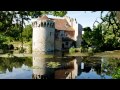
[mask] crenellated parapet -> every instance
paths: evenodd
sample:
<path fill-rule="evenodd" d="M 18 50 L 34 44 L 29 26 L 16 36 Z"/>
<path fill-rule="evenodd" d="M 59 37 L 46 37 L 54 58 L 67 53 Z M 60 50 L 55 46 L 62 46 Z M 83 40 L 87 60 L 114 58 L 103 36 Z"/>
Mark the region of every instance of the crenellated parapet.
<path fill-rule="evenodd" d="M 44 20 L 40 21 L 36 21 L 32 23 L 32 27 L 43 27 L 54 28 L 55 27 L 55 23 L 53 21 L 49 20 Z"/>

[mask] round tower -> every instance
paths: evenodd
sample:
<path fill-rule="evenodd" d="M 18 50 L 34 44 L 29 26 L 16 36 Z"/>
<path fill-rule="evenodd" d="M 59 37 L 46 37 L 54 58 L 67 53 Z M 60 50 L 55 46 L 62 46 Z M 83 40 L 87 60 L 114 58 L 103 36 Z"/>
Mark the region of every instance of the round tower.
<path fill-rule="evenodd" d="M 47 16 L 43 16 L 39 18 L 34 22 L 32 23 L 33 33 L 32 48 L 33 52 L 45 52 L 54 51 L 54 37 L 55 29 L 55 25 L 54 21 L 50 20 Z"/>

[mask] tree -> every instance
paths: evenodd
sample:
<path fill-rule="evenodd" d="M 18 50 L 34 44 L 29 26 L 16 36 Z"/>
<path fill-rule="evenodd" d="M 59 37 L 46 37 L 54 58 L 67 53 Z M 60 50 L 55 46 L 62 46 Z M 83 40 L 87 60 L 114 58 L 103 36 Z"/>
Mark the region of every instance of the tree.
<path fill-rule="evenodd" d="M 36 18 L 44 14 L 50 14 L 56 16 L 61 16 L 61 17 L 65 15 L 67 12 L 65 11 L 0 11 L 0 16 L 1 14 L 0 19 L 0 32 L 4 32 L 5 34 L 6 30 L 8 33 L 8 30 L 11 30 L 11 28 L 14 24 L 13 25 L 13 21 L 18 24 L 19 24 L 20 31 L 21 35 L 20 34 L 21 37 L 22 47 L 23 49 L 23 39 L 22 35 L 23 29 L 23 25 L 25 25 L 25 21 L 24 23 L 25 20 L 28 21 L 31 19 L 29 18 Z"/>
<path fill-rule="evenodd" d="M 84 29 L 84 33 L 82 37 L 82 38 L 84 42 L 83 42 L 85 46 L 90 46 L 92 45 L 92 40 L 91 42 L 92 38 L 92 31 L 90 27 L 85 27 Z M 86 42 L 86 45 L 85 44 Z"/>
<path fill-rule="evenodd" d="M 98 26 L 93 28 L 92 35 L 92 40 L 91 41 L 93 46 L 97 47 L 97 49 L 101 49 L 100 48 L 103 44 L 103 37 L 102 32 L 102 28 L 99 24 Z"/>
<path fill-rule="evenodd" d="M 25 26 L 25 28 L 23 30 L 22 34 L 25 41 L 30 41 L 31 38 L 32 40 L 32 29 L 31 25 L 29 25 Z"/>
<path fill-rule="evenodd" d="M 23 50 L 23 39 L 22 35 L 23 29 L 24 20 L 30 20 L 29 16 L 33 17 L 31 18 L 36 18 L 42 15 L 43 14 L 51 14 L 55 16 L 61 16 L 61 17 L 65 15 L 66 13 L 66 11 L 18 11 L 17 15 L 18 13 L 21 19 L 20 26 L 21 24 L 21 36 L 22 48 Z"/>
<path fill-rule="evenodd" d="M 110 50 L 119 49 L 120 45 L 119 38 L 120 40 L 120 12 L 116 11 L 108 11 L 108 12 L 104 17 L 103 15 L 103 11 L 101 11 L 101 13 L 100 17 L 102 21 L 103 22 L 98 22 L 97 19 L 93 25 L 93 28 L 95 27 L 94 24 L 97 22 L 99 26 L 101 29 L 100 29 L 102 33 L 102 39 L 103 41 L 102 40 L 103 43 L 101 47 L 102 50 L 104 47 L 104 50 Z"/>
<path fill-rule="evenodd" d="M 100 17 L 102 21 L 100 24 L 98 21 L 96 21 L 98 20 L 94 21 L 98 23 L 101 25 L 104 23 L 107 23 L 106 26 L 108 29 L 112 27 L 112 28 L 114 35 L 116 35 L 120 29 L 120 12 L 118 11 L 108 11 L 108 12 L 104 17 L 103 14 L 104 11 L 101 11 L 101 13 Z M 94 26 L 95 23 L 93 25 Z"/>

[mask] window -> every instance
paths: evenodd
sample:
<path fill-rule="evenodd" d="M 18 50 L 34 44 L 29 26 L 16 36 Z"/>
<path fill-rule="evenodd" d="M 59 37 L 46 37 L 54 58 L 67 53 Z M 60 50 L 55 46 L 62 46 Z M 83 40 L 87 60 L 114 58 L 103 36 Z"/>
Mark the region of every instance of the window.
<path fill-rule="evenodd" d="M 41 22 L 41 27 L 43 27 L 43 22 Z"/>
<path fill-rule="evenodd" d="M 50 23 L 50 27 L 52 27 L 52 23 Z"/>
<path fill-rule="evenodd" d="M 40 27 L 40 24 L 37 26 Z"/>
<path fill-rule="evenodd" d="M 47 23 L 47 27 L 49 27 L 49 23 Z"/>
<path fill-rule="evenodd" d="M 44 24 L 44 27 L 46 27 L 46 21 Z"/>
<path fill-rule="evenodd" d="M 67 33 L 66 36 L 68 36 Z"/>
<path fill-rule="evenodd" d="M 66 42 L 66 45 L 68 45 L 68 42 Z"/>
<path fill-rule="evenodd" d="M 50 37 L 52 34 L 52 32 L 50 32 Z"/>
<path fill-rule="evenodd" d="M 52 26 L 54 29 L 54 22 Z"/>

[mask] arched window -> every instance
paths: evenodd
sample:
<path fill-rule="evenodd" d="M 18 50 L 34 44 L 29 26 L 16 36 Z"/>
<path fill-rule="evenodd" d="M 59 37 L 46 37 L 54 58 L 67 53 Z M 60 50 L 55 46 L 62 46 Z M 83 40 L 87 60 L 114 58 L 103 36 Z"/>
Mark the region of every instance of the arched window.
<path fill-rule="evenodd" d="M 47 24 L 47 27 L 49 27 L 49 21 Z"/>
<path fill-rule="evenodd" d="M 32 23 L 32 26 L 34 26 L 34 23 Z"/>
<path fill-rule="evenodd" d="M 52 23 L 50 23 L 50 27 L 52 28 Z"/>
<path fill-rule="evenodd" d="M 40 27 L 40 24 L 37 26 Z"/>
<path fill-rule="evenodd" d="M 43 27 L 43 22 L 41 22 L 41 27 Z"/>
<path fill-rule="evenodd" d="M 37 22 L 34 22 L 35 25 L 37 25 Z"/>
<path fill-rule="evenodd" d="M 50 37 L 52 34 L 52 32 L 50 32 Z"/>
<path fill-rule="evenodd" d="M 54 22 L 52 26 L 54 29 Z"/>
<path fill-rule="evenodd" d="M 44 27 L 46 27 L 46 22 L 44 22 Z"/>

